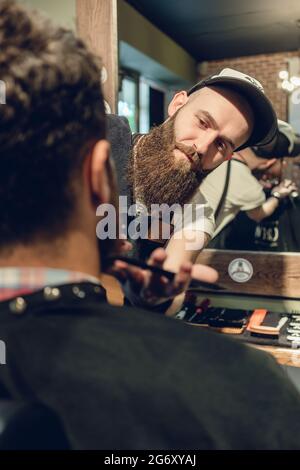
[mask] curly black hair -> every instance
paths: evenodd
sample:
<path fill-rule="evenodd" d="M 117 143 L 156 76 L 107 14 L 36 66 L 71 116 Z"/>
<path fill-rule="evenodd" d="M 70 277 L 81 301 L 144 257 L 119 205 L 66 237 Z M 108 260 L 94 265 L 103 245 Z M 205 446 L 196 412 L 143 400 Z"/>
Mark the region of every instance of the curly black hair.
<path fill-rule="evenodd" d="M 11 0 L 0 1 L 0 79 L 5 85 L 5 104 L 0 104 L 0 248 L 18 243 L 30 243 L 37 237 L 50 238 L 61 235 L 68 227 L 76 202 L 75 182 L 78 177 L 89 145 L 105 136 L 105 113 L 100 81 L 101 63 L 72 31 L 53 25 L 51 21 L 35 12 L 30 11 Z"/>

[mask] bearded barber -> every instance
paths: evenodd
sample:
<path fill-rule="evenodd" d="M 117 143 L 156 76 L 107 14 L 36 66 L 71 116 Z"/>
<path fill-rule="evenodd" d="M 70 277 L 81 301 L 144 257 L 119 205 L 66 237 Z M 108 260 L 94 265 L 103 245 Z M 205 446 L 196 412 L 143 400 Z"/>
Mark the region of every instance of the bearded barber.
<path fill-rule="evenodd" d="M 175 232 L 167 243 L 166 251 L 169 255 L 168 261 L 162 263 L 163 267 L 176 272 L 180 264 L 186 261 L 194 262 L 198 254 L 212 235 L 214 230 L 214 220 L 212 211 L 199 191 L 199 187 L 206 175 L 226 160 L 231 159 L 233 152 L 254 145 L 265 145 L 274 137 L 277 127 L 275 112 L 260 83 L 253 78 L 231 69 L 224 69 L 221 73 L 201 81 L 188 91 L 181 91 L 174 96 L 168 108 L 169 117 L 162 125 L 154 129 L 148 134 L 136 139 L 132 148 L 128 140 L 125 146 L 122 139 L 117 137 L 116 118 L 112 118 L 112 124 L 108 130 L 111 135 L 112 153 L 115 158 L 121 189 L 126 184 L 125 167 L 129 168 L 127 176 L 132 200 L 149 210 L 152 204 L 165 204 L 169 207 L 176 203 L 181 207 L 187 203 L 192 203 L 192 212 L 178 231 L 177 214 L 174 215 Z M 119 134 L 124 137 L 126 126 L 124 122 Z M 130 152 L 129 164 L 125 160 Z M 201 210 L 197 212 L 197 204 Z"/>

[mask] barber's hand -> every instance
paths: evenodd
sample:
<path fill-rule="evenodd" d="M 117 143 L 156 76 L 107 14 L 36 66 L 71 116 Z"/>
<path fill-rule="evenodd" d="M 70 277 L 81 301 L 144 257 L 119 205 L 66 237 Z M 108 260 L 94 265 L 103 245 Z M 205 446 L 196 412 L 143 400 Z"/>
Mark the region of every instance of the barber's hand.
<path fill-rule="evenodd" d="M 297 191 L 297 187 L 296 184 L 291 181 L 292 180 L 284 179 L 279 185 L 274 187 L 271 194 L 274 192 L 278 192 L 280 196 L 282 200 L 283 199 L 288 196 L 294 191 Z"/>
<path fill-rule="evenodd" d="M 150 305 L 157 305 L 180 294 L 186 290 L 192 278 L 194 279 L 214 283 L 218 278 L 218 273 L 212 268 L 199 264 L 193 265 L 189 262 L 183 262 L 172 281 L 164 276 L 130 265 L 122 261 L 116 261 L 113 270 L 114 275 L 124 284 L 127 284 L 126 290 L 128 290 L 128 284 L 131 291 L 143 302 Z M 152 252 L 147 264 L 153 265 L 162 268 L 167 257 L 166 251 L 162 248 L 158 248 Z"/>
<path fill-rule="evenodd" d="M 125 240 L 120 240 L 120 242 L 119 251 L 122 255 L 127 253 L 131 250 L 133 246 L 132 243 L 127 240 L 123 239 Z"/>

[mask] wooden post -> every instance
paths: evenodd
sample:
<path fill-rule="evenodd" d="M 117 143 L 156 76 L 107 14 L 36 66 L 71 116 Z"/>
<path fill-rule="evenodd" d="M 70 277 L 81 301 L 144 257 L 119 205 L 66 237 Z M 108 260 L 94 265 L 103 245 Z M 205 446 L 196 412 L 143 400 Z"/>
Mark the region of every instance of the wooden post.
<path fill-rule="evenodd" d="M 101 79 L 108 113 L 109 112 L 116 113 L 117 107 L 118 79 L 118 51 L 117 28 L 117 0 L 76 0 L 77 31 L 79 35 L 91 49 L 95 54 L 101 57 L 103 64 L 102 75 Z"/>

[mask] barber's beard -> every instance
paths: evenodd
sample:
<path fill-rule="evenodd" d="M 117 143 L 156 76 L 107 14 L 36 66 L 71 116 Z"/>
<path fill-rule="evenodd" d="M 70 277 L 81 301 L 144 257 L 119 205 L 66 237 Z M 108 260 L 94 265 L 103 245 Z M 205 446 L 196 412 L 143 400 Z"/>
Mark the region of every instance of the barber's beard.
<path fill-rule="evenodd" d="M 174 128 L 176 113 L 168 121 L 159 126 L 152 129 L 149 134 L 143 137 L 140 143 L 137 142 L 135 162 L 132 154 L 129 163 L 128 179 L 132 189 L 137 189 L 137 198 L 149 209 L 152 204 L 182 204 L 186 203 L 192 198 L 203 179 L 212 170 L 203 170 L 201 160 L 195 149 L 176 142 L 175 137 Z M 189 155 L 190 159 L 183 157 L 178 159 L 173 155 L 176 148 Z"/>

